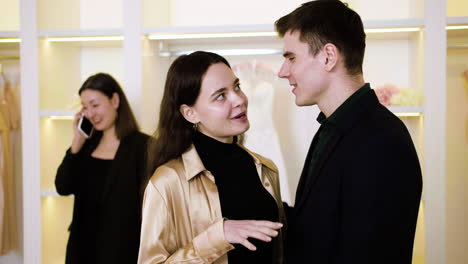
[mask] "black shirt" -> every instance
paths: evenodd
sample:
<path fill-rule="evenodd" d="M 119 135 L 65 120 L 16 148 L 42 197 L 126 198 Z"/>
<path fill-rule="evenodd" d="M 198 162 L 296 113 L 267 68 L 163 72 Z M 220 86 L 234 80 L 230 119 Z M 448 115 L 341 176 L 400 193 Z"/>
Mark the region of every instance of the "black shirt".
<path fill-rule="evenodd" d="M 96 261 L 100 246 L 97 242 L 101 232 L 102 228 L 95 223 L 101 223 L 102 216 L 100 212 L 102 211 L 101 204 L 105 183 L 108 176 L 109 178 L 109 173 L 113 160 L 108 160 L 96 158 L 90 156 L 88 165 L 87 166 L 87 173 L 83 174 L 83 180 L 80 192 L 76 194 L 81 196 L 83 198 L 82 219 L 80 223 L 88 228 L 82 228 L 81 236 L 90 242 L 81 246 L 86 247 L 80 252 L 85 253 L 80 257 L 83 263 L 95 263 Z"/>
<path fill-rule="evenodd" d="M 247 152 L 234 142 L 233 144 L 223 143 L 196 131 L 193 140 L 194 144 L 199 155 L 206 169 L 210 171 L 213 175 L 217 186 L 220 200 L 221 209 L 223 217 L 233 220 L 261 220 L 278 221 L 278 209 L 274 199 L 263 186 L 259 176 L 253 159 Z M 266 263 L 271 264 L 273 261 L 273 251 L 272 242 L 265 242 L 251 238 L 249 241 L 257 247 L 257 251 L 251 251 L 240 244 L 236 244 L 234 249 L 228 253 L 228 260 L 230 264 L 242 264 L 253 263 L 257 264 Z"/>
<path fill-rule="evenodd" d="M 311 168 L 314 168 L 313 164 L 316 164 L 321 155 L 323 151 L 328 145 L 328 143 L 334 138 L 347 131 L 342 131 L 341 124 L 346 122 L 348 112 L 353 111 L 355 105 L 359 100 L 362 96 L 371 90 L 370 86 L 367 82 L 366 84 L 355 92 L 342 104 L 327 118 L 322 112 L 318 115 L 317 120 L 321 125 L 317 133 L 318 138 L 317 143 L 314 148 L 311 160 Z"/>

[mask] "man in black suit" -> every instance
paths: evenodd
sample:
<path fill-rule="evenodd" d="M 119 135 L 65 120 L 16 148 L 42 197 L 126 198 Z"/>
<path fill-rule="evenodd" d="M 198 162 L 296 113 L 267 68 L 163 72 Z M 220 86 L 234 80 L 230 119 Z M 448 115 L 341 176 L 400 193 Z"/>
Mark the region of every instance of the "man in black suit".
<path fill-rule="evenodd" d="M 290 211 L 288 222 L 287 247 L 287 263 L 306 263 L 321 264 L 325 263 L 356 264 L 378 263 L 411 264 L 414 238 L 422 187 L 422 176 L 417 154 L 409 133 L 404 124 L 392 113 L 379 103 L 375 93 L 364 80 L 362 70 L 365 45 L 365 35 L 362 22 L 358 14 L 339 1 L 316 0 L 304 4 L 275 23 L 277 32 L 284 40 L 283 55 L 285 60 L 278 74 L 282 78 L 288 78 L 298 106 L 318 105 L 321 112 L 317 120 L 321 125 L 310 146 L 296 194 L 295 206 Z"/>

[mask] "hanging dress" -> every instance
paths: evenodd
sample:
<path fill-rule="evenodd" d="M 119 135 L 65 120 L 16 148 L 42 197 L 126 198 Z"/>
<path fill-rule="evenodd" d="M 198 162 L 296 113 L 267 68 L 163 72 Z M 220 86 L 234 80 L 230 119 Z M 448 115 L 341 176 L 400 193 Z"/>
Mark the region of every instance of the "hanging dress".
<path fill-rule="evenodd" d="M 241 88 L 248 98 L 248 117 L 250 121 L 250 128 L 245 134 L 245 138 L 243 143 L 247 148 L 272 160 L 278 168 L 279 174 L 282 200 L 291 205 L 291 197 L 285 163 L 282 152 L 278 135 L 274 123 L 273 115 L 275 86 L 277 78 L 273 67 L 266 63 L 253 61 L 253 62 L 240 64 L 233 66 L 233 71 L 240 80 Z"/>
<path fill-rule="evenodd" d="M 18 239 L 15 204 L 14 168 L 11 138 L 11 134 L 12 130 L 17 129 L 19 124 L 19 114 L 14 94 L 10 87 L 10 83 L 6 80 L 3 92 L 0 97 L 0 145 L 1 149 L 0 164 L 0 217 L 0 255 L 4 255 L 10 251 L 17 248 L 18 244 Z"/>

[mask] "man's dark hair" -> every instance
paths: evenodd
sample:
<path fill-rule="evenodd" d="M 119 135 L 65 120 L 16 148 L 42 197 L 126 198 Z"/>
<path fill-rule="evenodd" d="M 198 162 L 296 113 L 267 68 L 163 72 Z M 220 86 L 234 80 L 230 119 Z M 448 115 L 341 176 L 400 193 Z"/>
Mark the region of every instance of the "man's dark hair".
<path fill-rule="evenodd" d="M 365 49 L 365 34 L 362 21 L 359 15 L 345 4 L 338 0 L 318 0 L 308 2 L 303 4 L 288 15 L 282 17 L 275 22 L 275 28 L 280 37 L 284 37 L 287 32 L 291 33 L 300 32 L 300 41 L 305 42 L 309 44 L 311 54 L 315 56 L 325 44 L 330 43 L 335 45 L 344 58 L 345 67 L 350 75 L 362 74 L 362 67 Z"/>

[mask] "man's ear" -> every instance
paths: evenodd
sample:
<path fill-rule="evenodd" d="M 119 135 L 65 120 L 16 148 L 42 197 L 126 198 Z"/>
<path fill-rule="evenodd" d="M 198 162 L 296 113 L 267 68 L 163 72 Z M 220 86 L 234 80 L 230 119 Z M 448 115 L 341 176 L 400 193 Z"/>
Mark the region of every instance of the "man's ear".
<path fill-rule="evenodd" d="M 185 119 L 189 122 L 193 124 L 195 124 L 199 122 L 198 116 L 195 110 L 191 107 L 185 104 L 182 104 L 179 109 L 180 112 Z"/>
<path fill-rule="evenodd" d="M 324 63 L 325 69 L 326 71 L 330 71 L 337 65 L 339 56 L 339 52 L 337 48 L 334 44 L 328 43 L 324 45 L 324 47 L 322 49 L 324 57 Z"/>
<path fill-rule="evenodd" d="M 120 99 L 118 94 L 115 91 L 112 96 L 111 101 L 112 106 L 116 109 L 118 109 L 120 103 Z"/>

